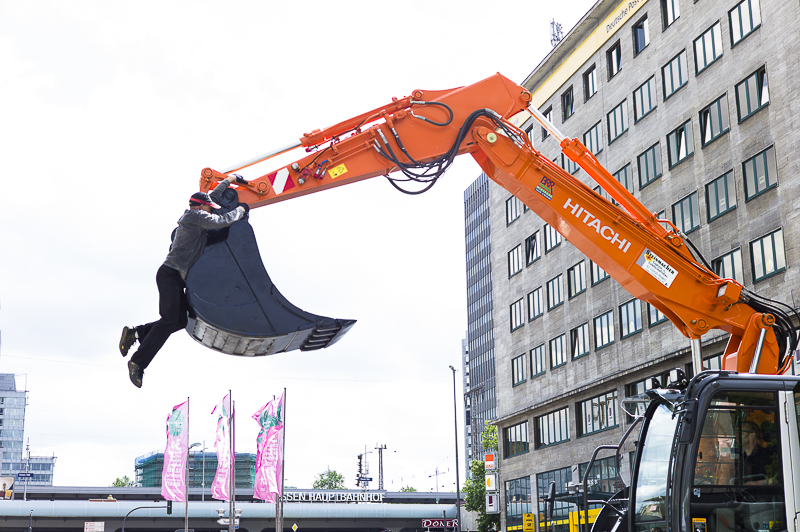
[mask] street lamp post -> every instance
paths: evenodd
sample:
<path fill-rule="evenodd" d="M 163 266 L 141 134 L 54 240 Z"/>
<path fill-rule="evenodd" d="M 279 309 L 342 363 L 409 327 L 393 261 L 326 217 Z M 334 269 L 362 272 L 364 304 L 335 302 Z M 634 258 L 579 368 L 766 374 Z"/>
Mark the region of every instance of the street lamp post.
<path fill-rule="evenodd" d="M 456 532 L 460 532 L 460 494 L 459 471 L 458 446 L 458 432 L 457 428 L 458 426 L 456 382 L 456 370 L 452 365 L 448 367 L 452 370 L 453 377 L 454 399 L 454 419 L 455 441 L 456 480 L 457 492 L 456 506 L 457 508 L 456 519 Z"/>
<path fill-rule="evenodd" d="M 189 475 L 188 472 L 189 458 L 190 452 L 192 448 L 197 447 L 201 445 L 200 443 L 193 443 L 188 447 L 187 452 L 187 460 L 186 477 L 185 510 L 185 530 L 188 532 L 188 518 L 189 484 L 188 479 Z"/>

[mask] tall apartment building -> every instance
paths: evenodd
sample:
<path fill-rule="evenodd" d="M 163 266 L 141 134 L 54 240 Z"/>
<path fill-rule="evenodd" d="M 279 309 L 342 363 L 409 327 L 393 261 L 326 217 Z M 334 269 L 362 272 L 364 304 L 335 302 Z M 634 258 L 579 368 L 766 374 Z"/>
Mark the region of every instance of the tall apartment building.
<path fill-rule="evenodd" d="M 494 334 L 492 285 L 490 211 L 490 180 L 483 174 L 465 190 L 464 197 L 468 319 L 466 345 L 462 346 L 465 412 L 465 458 L 467 478 L 470 477 L 469 462 L 474 459 L 483 460 L 481 437 L 485 421 L 496 418 Z"/>
<path fill-rule="evenodd" d="M 15 375 L 11 374 L 0 374 L 0 449 L 2 456 L 0 463 L 0 477 L 7 476 L 16 477 L 18 473 L 30 472 L 33 476 L 28 479 L 28 486 L 52 486 L 55 461 L 55 457 L 30 456 L 26 449 L 24 436 L 25 416 L 27 404 L 27 391 L 17 389 Z M 18 489 L 25 481 L 17 480 Z"/>
<path fill-rule="evenodd" d="M 606 168 L 646 206 L 687 234 L 721 277 L 733 277 L 761 295 L 799 307 L 800 292 L 797 205 L 800 189 L 800 163 L 795 153 L 800 139 L 800 33 L 800 5 L 797 1 L 738 0 L 600 0 L 524 81 L 536 106 L 567 136 L 580 138 Z M 630 420 L 620 407 L 621 398 L 649 389 L 654 378 L 662 382 L 673 367 L 691 370 L 689 342 L 658 311 L 633 298 L 611 278 L 502 188 L 492 184 L 490 190 L 492 297 L 494 301 L 494 357 L 496 362 L 497 424 L 499 431 L 502 529 L 522 530 L 522 514 L 537 511 L 536 502 L 554 480 L 559 494 L 565 494 L 567 482 L 578 482 L 595 446 L 618 442 Z M 527 128 L 536 148 L 588 185 L 596 187 L 584 171 L 561 155 L 556 141 L 538 126 Z M 603 460 L 590 472 L 590 490 L 615 492 L 617 473 L 627 482 L 630 447 L 618 471 L 611 457 Z M 714 330 L 702 338 L 704 365 L 716 369 L 728 335 Z M 572 505 L 565 501 L 556 506 L 562 518 Z M 566 530 L 566 524 L 556 524 L 555 530 Z"/>

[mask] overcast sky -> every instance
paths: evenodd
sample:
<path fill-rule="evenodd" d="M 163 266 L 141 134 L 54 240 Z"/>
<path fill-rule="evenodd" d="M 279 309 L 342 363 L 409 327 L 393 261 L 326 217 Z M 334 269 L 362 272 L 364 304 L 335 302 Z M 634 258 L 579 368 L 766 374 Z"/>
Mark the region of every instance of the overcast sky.
<path fill-rule="evenodd" d="M 463 423 L 460 355 L 466 324 L 463 192 L 481 170 L 465 155 L 430 192 L 413 198 L 399 193 L 381 178 L 254 210 L 250 216 L 267 270 L 282 293 L 301 309 L 327 316 L 358 319 L 356 326 L 335 346 L 321 351 L 247 359 L 216 353 L 197 344 L 183 331 L 174 335 L 147 370 L 142 390 L 133 387 L 117 348 L 121 328 L 157 319 L 156 271 L 168 251 L 170 235 L 205 167 L 223 168 L 297 140 L 303 133 L 330 125 L 420 89 L 447 89 L 473 83 L 498 72 L 520 83 L 550 51 L 549 22 L 553 17 L 568 31 L 595 2 L 433 0 L 426 3 L 367 1 L 157 2 L 83 1 L 19 2 L 0 0 L 0 150 L 3 170 L 0 311 L 0 373 L 14 373 L 30 393 L 25 430 L 33 455 L 56 455 L 54 484 L 62 486 L 106 486 L 125 474 L 133 479 L 135 457 L 165 449 L 165 420 L 172 407 L 190 397 L 190 440 L 213 448 L 215 421 L 210 410 L 231 389 L 237 406 L 237 452 L 254 452 L 258 426 L 249 416 L 287 387 L 286 484 L 306 489 L 328 467 L 341 473 L 353 489 L 358 454 L 384 443 L 385 489 L 397 490 L 406 485 L 430 492 L 438 468 L 440 490 L 455 489 L 452 364 L 458 368 L 459 423 Z M 377 488 L 377 454 L 369 454 L 373 487 Z M 459 452 L 462 463 L 464 450 L 460 427 Z"/>

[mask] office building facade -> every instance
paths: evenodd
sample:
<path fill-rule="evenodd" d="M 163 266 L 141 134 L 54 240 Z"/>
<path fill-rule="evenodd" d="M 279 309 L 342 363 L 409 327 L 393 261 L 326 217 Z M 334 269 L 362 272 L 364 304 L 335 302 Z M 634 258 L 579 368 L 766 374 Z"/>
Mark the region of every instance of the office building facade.
<path fill-rule="evenodd" d="M 28 486 L 52 486 L 56 457 L 31 456 L 24 440 L 25 416 L 27 405 L 27 391 L 17 389 L 15 374 L 0 374 L 0 448 L 2 457 L 0 469 L 0 477 L 15 477 L 18 490 L 25 481 L 16 477 L 20 473 L 27 473 L 31 475 L 27 480 Z"/>
<path fill-rule="evenodd" d="M 195 488 L 205 487 L 209 491 L 215 477 L 218 463 L 216 453 L 208 452 L 190 452 L 188 463 L 188 487 Z M 161 487 L 164 456 L 163 452 L 154 451 L 146 455 L 141 456 L 135 459 L 135 482 L 137 487 Z M 252 489 L 254 485 L 256 455 L 251 453 L 235 453 L 235 474 L 236 478 L 235 487 Z"/>
<path fill-rule="evenodd" d="M 567 136 L 580 139 L 600 161 L 641 203 L 686 234 L 721 277 L 733 277 L 755 292 L 798 308 L 800 297 L 796 219 L 800 164 L 794 154 L 800 135 L 800 87 L 798 83 L 800 3 L 759 0 L 599 0 L 523 82 L 533 95 L 533 104 Z M 489 187 L 492 234 L 492 295 L 494 302 L 494 343 L 500 458 L 501 513 L 503 530 L 522 530 L 523 513 L 537 513 L 537 502 L 552 481 L 561 495 L 569 482 L 578 482 L 595 446 L 618 442 L 630 422 L 619 401 L 665 380 L 672 367 L 691 371 L 689 343 L 661 313 L 632 297 L 610 277 L 501 187 Z M 596 186 L 583 170 L 564 157 L 554 138 L 530 123 L 525 124 L 535 148 L 592 188 Z M 613 459 L 605 458 L 589 473 L 590 489 L 608 493 L 619 487 L 617 476 L 628 482 L 630 446 L 618 471 Z M 703 357 L 706 368 L 718 368 L 728 335 L 713 330 L 702 338 Z M 572 505 L 559 503 L 556 517 L 564 518 Z"/>
<path fill-rule="evenodd" d="M 464 200 L 468 319 L 466 341 L 462 343 L 462 363 L 464 379 L 465 423 L 465 458 L 467 477 L 471 476 L 469 466 L 471 460 L 483 460 L 481 437 L 485 421 L 494 419 L 496 415 L 493 302 L 492 293 L 491 234 L 490 213 L 490 181 L 484 173 L 465 190 Z"/>

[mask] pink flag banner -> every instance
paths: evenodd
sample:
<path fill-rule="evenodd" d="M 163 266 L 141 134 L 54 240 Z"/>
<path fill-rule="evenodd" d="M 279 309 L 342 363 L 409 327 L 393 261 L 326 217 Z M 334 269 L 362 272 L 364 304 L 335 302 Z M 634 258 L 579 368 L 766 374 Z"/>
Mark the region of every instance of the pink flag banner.
<path fill-rule="evenodd" d="M 272 503 L 276 502 L 276 496 L 281 497 L 281 479 L 284 430 L 283 411 L 283 396 L 268 403 L 251 417 L 262 427 L 257 437 L 257 452 L 254 491 L 253 497 Z"/>
<path fill-rule="evenodd" d="M 188 453 L 188 401 L 175 406 L 166 420 L 167 445 L 164 454 L 162 474 L 162 484 L 161 495 L 165 500 L 177 502 L 185 502 L 185 494 L 186 490 L 185 479 L 186 458 Z"/>
<path fill-rule="evenodd" d="M 222 400 L 212 411 L 212 415 L 216 413 L 218 416 L 215 445 L 218 463 L 216 473 L 211 488 L 211 493 L 213 498 L 219 500 L 226 501 L 230 501 L 230 474 L 232 454 L 230 432 L 231 425 L 230 421 L 232 416 L 231 407 L 230 394 L 227 394 Z"/>

